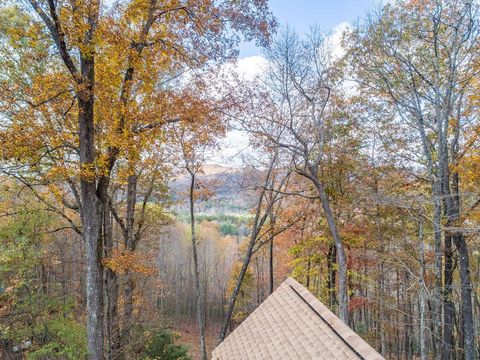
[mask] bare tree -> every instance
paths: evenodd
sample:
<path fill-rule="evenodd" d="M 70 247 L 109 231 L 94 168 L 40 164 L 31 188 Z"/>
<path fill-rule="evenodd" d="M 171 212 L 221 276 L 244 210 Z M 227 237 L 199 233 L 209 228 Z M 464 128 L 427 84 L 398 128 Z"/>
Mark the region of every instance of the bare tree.
<path fill-rule="evenodd" d="M 348 324 L 347 265 L 345 251 L 322 176 L 322 165 L 325 160 L 324 148 L 328 137 L 329 127 L 328 118 L 330 114 L 332 86 L 334 86 L 331 52 L 324 34 L 317 28 L 313 28 L 306 41 L 301 41 L 295 32 L 286 27 L 266 51 L 270 66 L 267 73 L 266 83 L 271 91 L 274 115 L 264 119 L 263 124 L 259 124 L 257 128 L 257 134 L 264 137 L 290 156 L 292 160 L 292 170 L 309 180 L 315 188 L 328 224 L 331 236 L 335 244 L 338 267 L 338 285 L 339 317 Z M 273 137 L 266 123 L 281 129 L 282 136 L 277 138 Z"/>
<path fill-rule="evenodd" d="M 454 338 L 453 333 L 454 307 L 452 301 L 453 270 L 453 241 L 459 253 L 462 311 L 462 325 L 464 336 L 464 348 L 466 360 L 475 358 L 472 304 L 472 288 L 470 276 L 468 252 L 464 233 L 458 228 L 453 232 L 449 227 L 461 219 L 459 175 L 451 166 L 460 160 L 459 142 L 468 120 L 462 111 L 456 112 L 456 108 L 465 109 L 465 94 L 476 72 L 474 64 L 479 30 L 475 4 L 471 1 L 453 1 L 433 0 L 420 4 L 401 2 L 394 6 L 387 6 L 369 18 L 367 22 L 356 29 L 351 36 L 351 59 L 362 87 L 379 98 L 383 98 L 396 107 L 398 119 L 407 124 L 416 132 L 431 186 L 434 209 L 436 292 L 434 299 L 434 341 L 436 358 L 450 359 L 453 355 Z M 442 286 L 443 290 L 443 336 L 441 330 Z M 444 259 L 442 277 L 442 255 Z"/>
<path fill-rule="evenodd" d="M 256 245 L 260 246 L 269 241 L 269 239 L 262 244 L 258 241 L 266 234 L 262 234 L 262 229 L 272 212 L 272 208 L 281 200 L 284 187 L 290 174 L 288 171 L 278 172 L 279 158 L 279 154 L 278 149 L 274 149 L 269 155 L 270 159 L 268 165 L 262 172 L 261 180 L 262 184 L 255 186 L 257 192 L 254 218 L 251 225 L 247 249 L 243 257 L 242 265 L 239 273 L 237 276 L 233 290 L 228 299 L 226 312 L 222 323 L 218 343 L 222 342 L 225 338 L 229 328 L 235 305 L 239 294 L 252 257 L 256 250 Z M 266 196 L 270 188 L 270 196 Z"/>
<path fill-rule="evenodd" d="M 200 267 L 201 263 L 199 258 L 198 241 L 196 232 L 195 213 L 195 203 L 198 198 L 202 196 L 201 190 L 205 190 L 204 197 L 208 193 L 209 189 L 202 189 L 198 181 L 197 177 L 202 171 L 202 167 L 205 163 L 208 150 L 216 146 L 216 138 L 211 136 L 213 132 L 203 137 L 196 133 L 188 130 L 188 128 L 181 127 L 174 130 L 175 137 L 180 146 L 181 156 L 181 160 L 190 178 L 188 193 L 189 210 L 193 264 L 194 279 L 196 292 L 196 313 L 198 328 L 200 335 L 200 341 L 201 355 L 203 360 L 208 360 L 205 336 L 205 314 L 203 304 L 205 304 L 205 287 L 201 285 Z M 219 128 L 223 133 L 223 127 Z"/>

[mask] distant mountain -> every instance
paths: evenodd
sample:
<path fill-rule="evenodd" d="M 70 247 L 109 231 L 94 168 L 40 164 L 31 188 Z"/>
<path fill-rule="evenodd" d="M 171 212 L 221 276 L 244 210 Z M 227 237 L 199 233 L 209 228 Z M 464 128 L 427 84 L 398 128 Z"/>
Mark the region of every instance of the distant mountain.
<path fill-rule="evenodd" d="M 202 169 L 202 174 L 197 175 L 197 187 L 198 191 L 207 195 L 196 202 L 196 209 L 199 214 L 210 215 L 240 215 L 247 214 L 252 206 L 254 201 L 248 188 L 252 178 L 251 174 L 247 175 L 244 169 L 211 164 L 207 164 Z M 181 174 L 169 184 L 175 203 L 174 210 L 180 213 L 185 213 L 188 211 L 187 200 L 190 178 L 185 174 Z"/>
<path fill-rule="evenodd" d="M 242 172 L 242 170 L 238 168 L 232 167 L 228 167 L 216 164 L 205 164 L 202 168 L 202 172 L 206 175 L 224 174 L 231 173 L 235 173 Z"/>

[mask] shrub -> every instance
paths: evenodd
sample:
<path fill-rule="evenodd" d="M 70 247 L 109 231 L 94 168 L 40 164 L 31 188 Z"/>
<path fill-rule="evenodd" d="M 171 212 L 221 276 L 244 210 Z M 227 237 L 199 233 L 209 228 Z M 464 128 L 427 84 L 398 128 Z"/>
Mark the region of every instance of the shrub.
<path fill-rule="evenodd" d="M 45 326 L 45 332 L 44 336 L 46 341 L 34 351 L 27 354 L 27 359 L 31 360 L 56 359 L 75 360 L 86 359 L 87 353 L 86 335 L 83 324 L 75 322 L 71 320 L 60 318 L 49 321 Z"/>
<path fill-rule="evenodd" d="M 187 354 L 189 349 L 185 346 L 180 344 L 176 344 L 177 339 L 178 341 L 178 336 L 174 334 L 167 329 L 161 329 L 152 333 L 149 340 L 144 352 L 145 356 L 144 359 L 157 360 L 190 360 L 190 358 Z"/>

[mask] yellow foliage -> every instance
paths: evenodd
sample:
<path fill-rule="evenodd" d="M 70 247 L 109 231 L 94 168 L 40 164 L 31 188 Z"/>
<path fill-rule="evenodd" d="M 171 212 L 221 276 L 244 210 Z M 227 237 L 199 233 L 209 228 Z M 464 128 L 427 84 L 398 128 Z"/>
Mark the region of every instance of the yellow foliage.
<path fill-rule="evenodd" d="M 128 272 L 132 272 L 141 274 L 149 276 L 150 275 L 154 275 L 156 271 L 155 267 L 148 264 L 148 262 L 152 260 L 137 251 L 136 252 L 125 250 L 113 249 L 112 255 L 103 259 L 103 265 L 107 268 L 113 271 L 118 274 L 124 274 Z"/>

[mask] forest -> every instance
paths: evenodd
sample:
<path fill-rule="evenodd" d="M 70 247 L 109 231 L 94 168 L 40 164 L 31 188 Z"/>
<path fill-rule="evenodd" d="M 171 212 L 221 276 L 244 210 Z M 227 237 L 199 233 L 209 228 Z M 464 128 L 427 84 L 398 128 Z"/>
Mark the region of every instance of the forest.
<path fill-rule="evenodd" d="M 1 0 L 0 13 L 0 359 L 174 360 L 211 359 L 211 351 L 251 314 L 288 276 L 297 280 L 386 359 L 480 360 L 480 3 L 476 0 L 394 0 L 376 4 L 336 35 L 320 23 L 311 25 L 306 33 L 279 21 L 267 0 Z M 240 71 L 240 48 L 246 41 L 262 51 L 253 75 Z M 235 154 L 225 156 L 229 145 Z"/>

